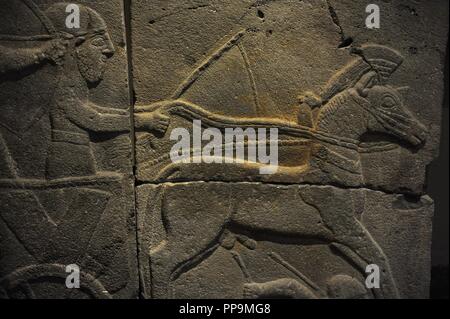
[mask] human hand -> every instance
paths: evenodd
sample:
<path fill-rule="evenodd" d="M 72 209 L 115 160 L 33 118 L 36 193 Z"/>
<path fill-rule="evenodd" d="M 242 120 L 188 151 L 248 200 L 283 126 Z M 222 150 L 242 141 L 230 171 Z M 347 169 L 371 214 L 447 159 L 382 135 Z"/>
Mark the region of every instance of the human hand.
<path fill-rule="evenodd" d="M 153 112 L 149 112 L 139 113 L 135 114 L 135 123 L 137 128 L 143 130 L 148 131 L 152 131 L 164 134 L 167 130 L 170 124 L 170 118 L 166 115 L 159 111 L 155 111 Z"/>

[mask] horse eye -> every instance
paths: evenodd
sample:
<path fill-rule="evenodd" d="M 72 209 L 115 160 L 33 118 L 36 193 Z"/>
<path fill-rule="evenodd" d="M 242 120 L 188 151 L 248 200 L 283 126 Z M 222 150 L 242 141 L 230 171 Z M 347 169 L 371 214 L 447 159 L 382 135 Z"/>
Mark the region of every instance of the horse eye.
<path fill-rule="evenodd" d="M 383 108 L 390 108 L 394 107 L 397 103 L 396 103 L 395 99 L 389 96 L 385 96 L 387 97 L 384 97 L 381 105 Z"/>
<path fill-rule="evenodd" d="M 106 45 L 106 43 L 104 39 L 102 38 L 96 38 L 92 40 L 91 44 L 98 47 L 102 47 L 102 46 Z"/>

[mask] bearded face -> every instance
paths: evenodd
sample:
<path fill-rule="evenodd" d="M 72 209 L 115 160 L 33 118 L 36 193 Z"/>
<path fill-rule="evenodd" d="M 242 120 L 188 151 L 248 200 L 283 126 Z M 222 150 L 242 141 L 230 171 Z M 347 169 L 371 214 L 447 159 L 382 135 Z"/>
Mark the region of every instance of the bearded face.
<path fill-rule="evenodd" d="M 99 83 L 103 79 L 103 75 L 105 71 L 107 61 L 114 55 L 114 47 L 108 33 L 106 31 L 92 35 L 89 37 L 78 46 L 76 52 L 78 67 L 81 74 L 88 83 L 94 85 Z"/>

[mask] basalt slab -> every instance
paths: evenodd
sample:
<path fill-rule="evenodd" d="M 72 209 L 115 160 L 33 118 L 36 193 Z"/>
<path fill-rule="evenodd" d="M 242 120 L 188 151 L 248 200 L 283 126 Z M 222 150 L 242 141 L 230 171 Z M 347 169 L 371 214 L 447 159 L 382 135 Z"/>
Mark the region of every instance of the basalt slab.
<path fill-rule="evenodd" d="M 0 294 L 2 298 L 137 298 L 138 291 L 135 229 L 131 131 L 123 18 L 122 1 L 110 1 L 100 4 L 96 1 L 85 1 L 79 5 L 80 29 L 68 29 L 65 24 L 67 2 L 15 0 L 2 2 L 0 10 L 0 101 L 2 108 L 0 119 Z"/>
<path fill-rule="evenodd" d="M 405 195 L 392 195 L 365 189 L 345 189 L 329 186 L 274 185 L 253 183 L 190 182 L 138 186 L 138 206 L 139 252 L 144 296 L 159 298 L 355 298 L 422 298 L 428 295 L 431 231 L 433 202 L 427 195 L 413 201 Z M 366 285 L 366 267 L 373 264 L 380 266 L 380 289 L 368 289 Z"/>
<path fill-rule="evenodd" d="M 438 153 L 443 83 L 443 65 L 448 28 L 448 1 L 393 1 L 380 3 L 380 28 L 366 28 L 366 1 L 298 0 L 184 0 L 82 1 L 77 5 L 81 26 L 73 27 L 68 4 L 53 0 L 9 0 L 0 5 L 0 241 L 0 298 L 337 298 L 428 298 L 433 200 L 426 195 L 426 168 Z M 227 139 L 230 128 L 235 135 Z"/>
<path fill-rule="evenodd" d="M 153 131 L 136 134 L 137 179 L 144 182 L 207 180 L 250 181 L 289 183 L 331 184 L 346 186 L 363 186 L 390 192 L 422 194 L 424 190 L 426 167 L 438 153 L 443 82 L 442 66 L 445 54 L 446 30 L 446 3 L 417 4 L 412 7 L 402 1 L 384 5 L 381 9 L 383 23 L 381 29 L 366 29 L 366 2 L 298 1 L 232 1 L 226 4 L 215 1 L 136 1 L 132 7 L 134 83 L 137 113 L 152 112 L 161 120 Z M 174 128 L 185 128 L 193 138 L 193 120 L 201 121 L 204 128 L 215 128 L 224 133 L 225 128 L 278 128 L 279 168 L 275 174 L 261 176 L 258 171 L 259 164 L 249 160 L 244 163 L 226 163 L 225 142 L 220 142 L 222 149 L 213 154 L 222 157 L 220 161 L 207 165 L 195 153 L 213 139 L 207 136 L 200 146 L 191 144 L 191 163 L 174 163 L 169 154 L 174 144 L 170 137 Z M 442 23 L 420 23 L 431 18 Z M 246 150 L 250 145 L 240 142 Z"/>
<path fill-rule="evenodd" d="M 135 116 L 156 120 L 149 131 L 136 133 L 136 178 L 142 186 L 137 187 L 139 254 L 144 297 L 152 298 L 182 297 L 393 298 L 422 298 L 428 296 L 431 236 L 432 201 L 426 194 L 426 169 L 438 152 L 443 86 L 443 69 L 447 32 L 448 3 L 439 0 L 432 4 L 397 1 L 380 4 L 381 25 L 379 29 L 366 29 L 366 1 L 146 1 L 133 1 L 131 12 Z M 269 154 L 271 141 L 254 141 L 249 137 L 260 129 L 277 129 L 277 170 L 263 175 L 260 170 L 267 164 L 247 154 L 257 153 L 262 145 Z M 368 289 L 365 282 L 367 265 L 376 264 L 382 271 L 380 289 Z M 227 153 L 226 131 L 231 128 L 242 131 Z M 237 149 L 243 150 L 247 157 L 236 160 Z M 186 152 L 175 144 L 183 140 L 188 147 Z M 209 129 L 213 130 L 217 139 L 203 133 Z M 186 155 L 175 162 L 173 155 Z"/>

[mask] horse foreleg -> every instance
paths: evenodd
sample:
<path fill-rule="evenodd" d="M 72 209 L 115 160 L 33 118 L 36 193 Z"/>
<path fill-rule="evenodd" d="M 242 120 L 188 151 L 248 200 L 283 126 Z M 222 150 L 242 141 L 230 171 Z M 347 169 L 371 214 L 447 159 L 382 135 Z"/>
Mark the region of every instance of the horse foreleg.
<path fill-rule="evenodd" d="M 180 184 L 166 189 L 162 197 L 161 211 L 162 219 L 166 234 L 161 244 L 150 250 L 150 267 L 152 280 L 151 285 L 153 298 L 170 298 L 171 294 L 170 287 L 172 282 L 178 278 L 182 273 L 190 269 L 192 265 L 201 262 L 206 254 L 213 251 L 218 245 L 222 233 L 227 225 L 231 215 L 231 211 L 229 202 L 230 196 L 223 197 L 228 191 L 227 185 L 217 184 L 191 183 L 193 184 Z"/>
<path fill-rule="evenodd" d="M 352 227 L 351 234 L 339 236 L 333 246 L 356 264 L 362 273 L 365 273 L 366 267 L 370 264 L 376 264 L 380 269 L 380 289 L 373 288 L 374 295 L 378 298 L 399 298 L 399 294 L 393 277 L 388 258 L 384 253 L 382 249 L 365 228 L 357 221 Z"/>
<path fill-rule="evenodd" d="M 364 275 L 366 266 L 370 264 L 375 264 L 379 266 L 381 271 L 381 276 L 380 290 L 382 294 L 375 291 L 375 295 L 387 298 L 399 298 L 398 291 L 390 269 L 389 262 L 382 249 L 356 217 L 352 195 L 352 191 L 333 187 L 319 187 L 315 188 L 308 188 L 301 191 L 302 197 L 304 201 L 313 206 L 318 210 L 326 227 L 334 234 L 334 246 L 338 248 L 349 259 L 355 264 L 359 266 L 360 270 Z M 332 199 L 331 201 L 325 199 Z"/>

